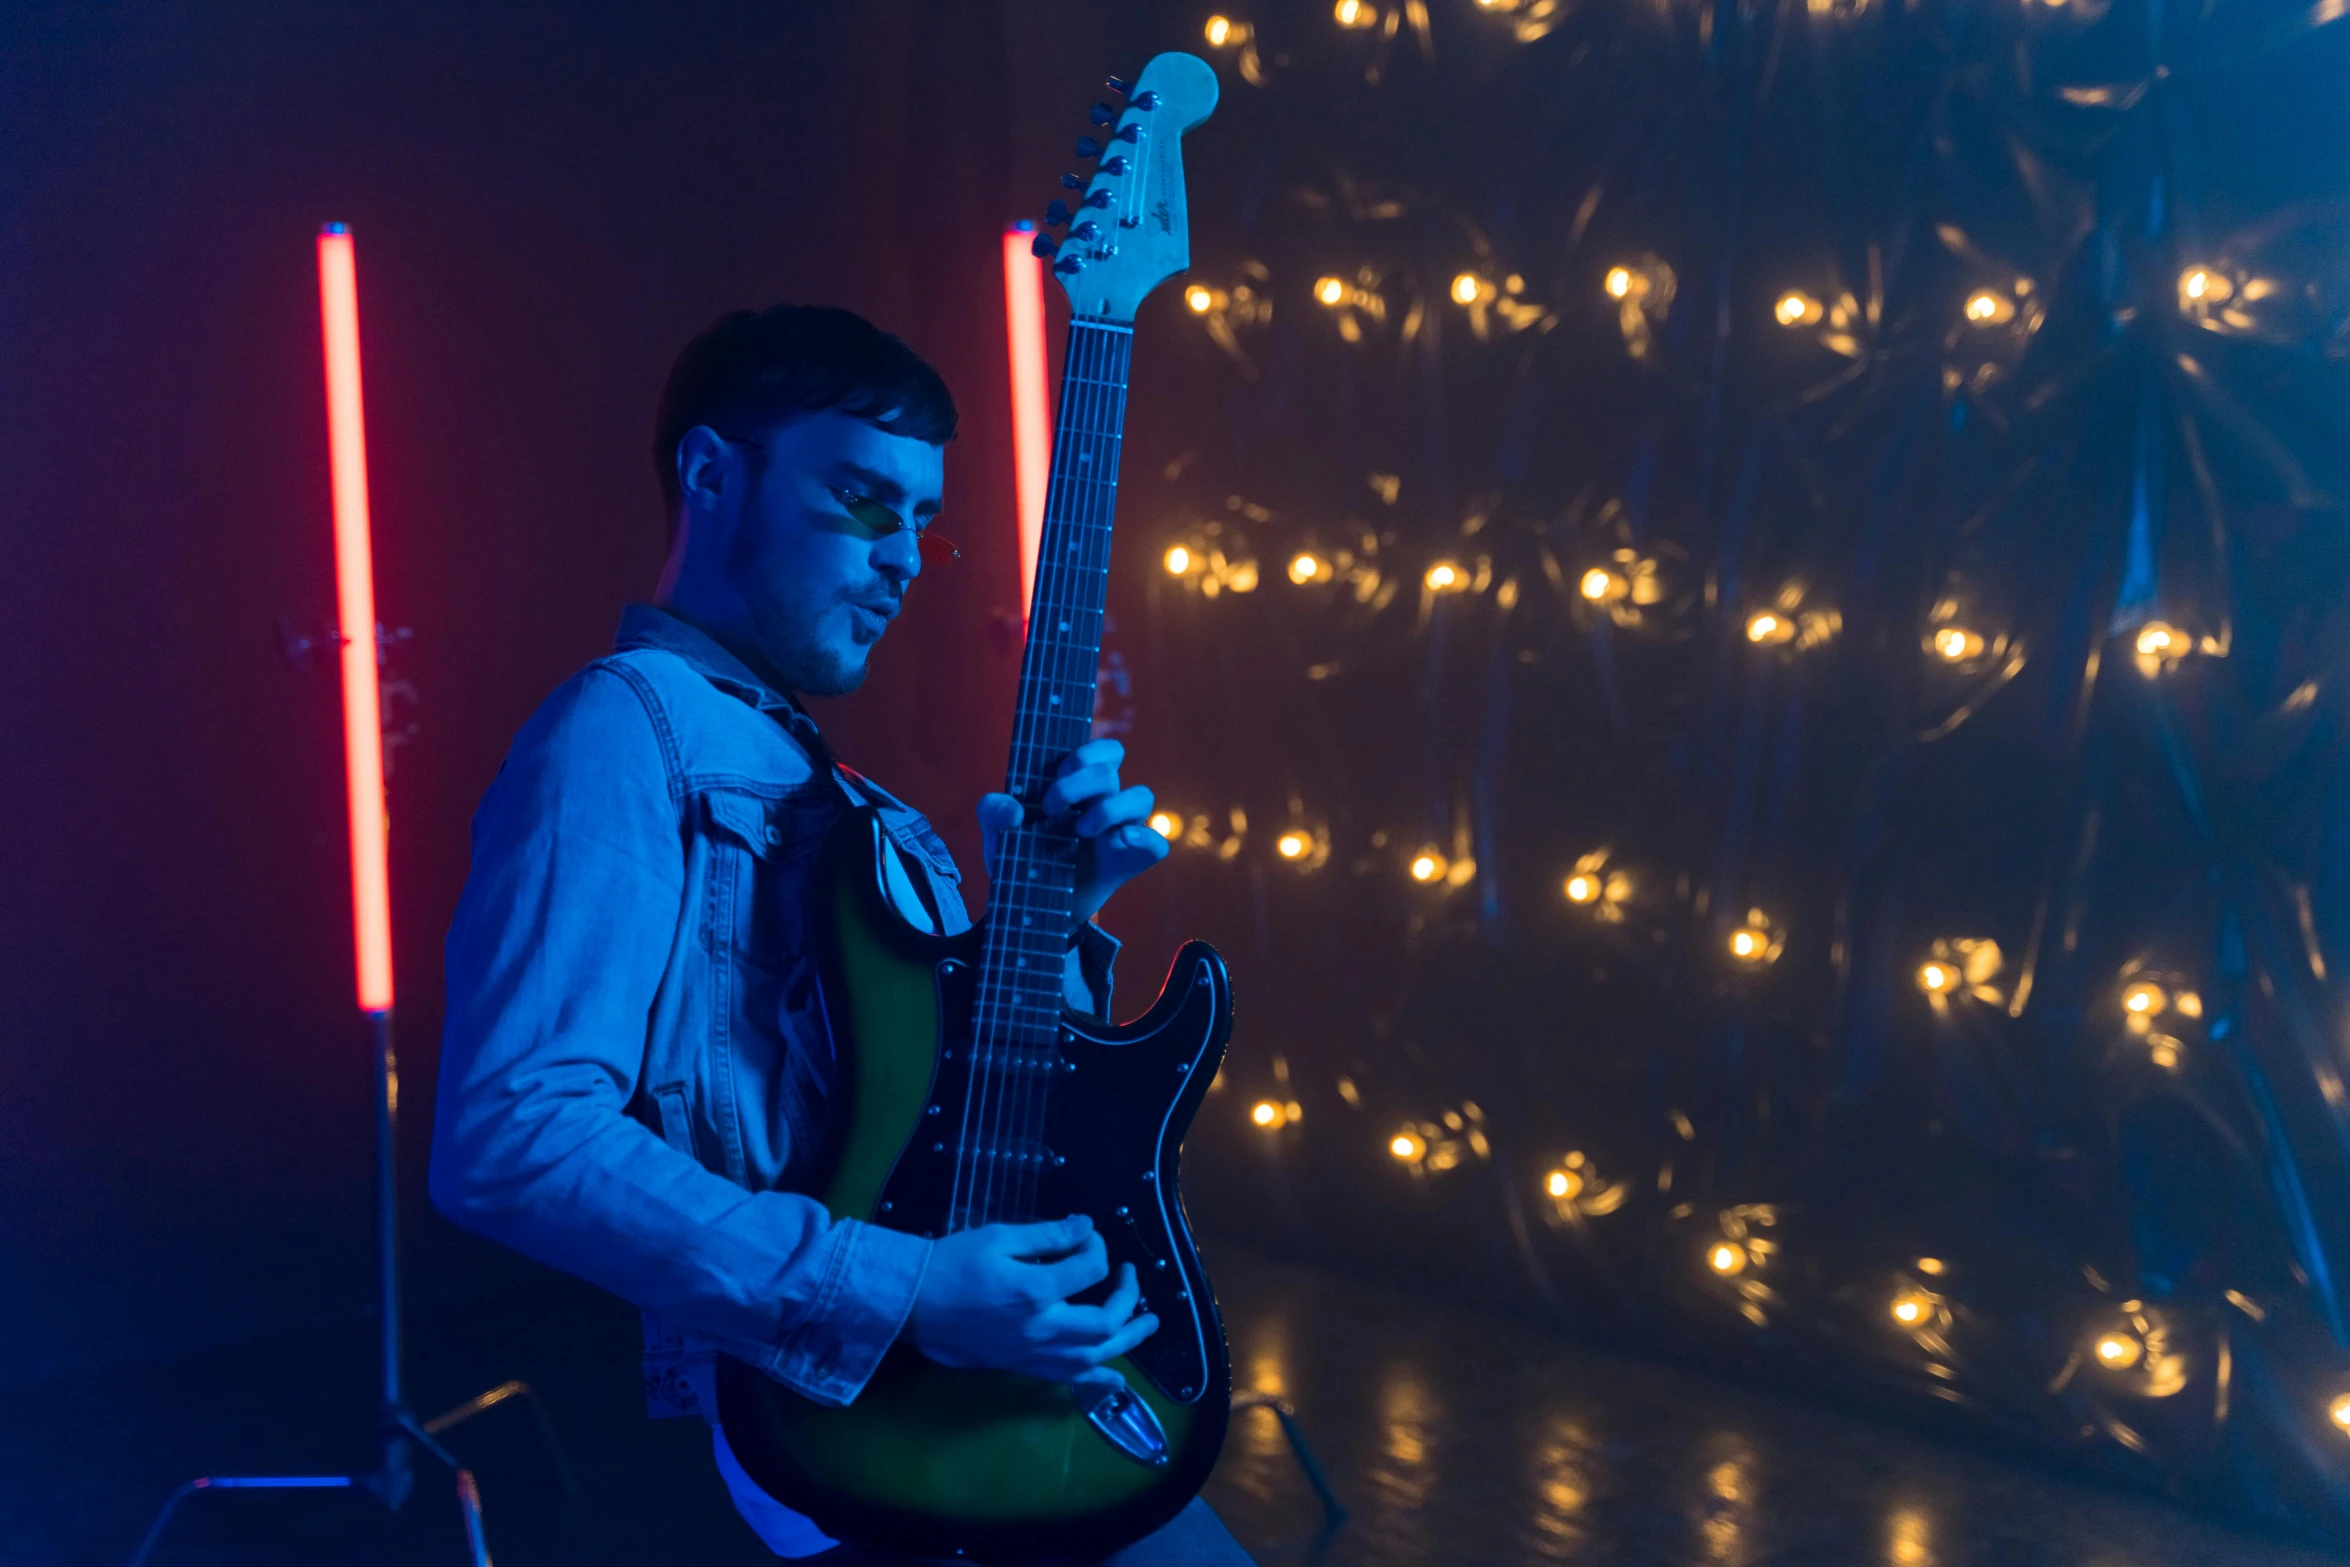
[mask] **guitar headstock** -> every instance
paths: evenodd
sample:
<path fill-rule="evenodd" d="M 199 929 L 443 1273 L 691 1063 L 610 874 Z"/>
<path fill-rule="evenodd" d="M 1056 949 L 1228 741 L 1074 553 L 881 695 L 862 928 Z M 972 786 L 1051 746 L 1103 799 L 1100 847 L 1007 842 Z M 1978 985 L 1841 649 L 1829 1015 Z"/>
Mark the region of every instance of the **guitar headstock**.
<path fill-rule="evenodd" d="M 1128 96 L 1122 111 L 1102 102 L 1092 109 L 1096 131 L 1076 144 L 1080 157 L 1098 160 L 1091 180 L 1064 173 L 1062 186 L 1081 193 L 1073 204 L 1055 200 L 1044 219 L 1048 226 L 1068 225 L 1064 239 L 1041 233 L 1034 247 L 1037 255 L 1049 258 L 1078 315 L 1130 322 L 1143 299 L 1162 281 L 1189 268 L 1188 214 L 1181 158 L 1181 136 L 1212 113 L 1220 92 L 1213 68 L 1191 54 L 1167 51 L 1152 59 L 1132 87 L 1112 77 L 1110 88 Z"/>

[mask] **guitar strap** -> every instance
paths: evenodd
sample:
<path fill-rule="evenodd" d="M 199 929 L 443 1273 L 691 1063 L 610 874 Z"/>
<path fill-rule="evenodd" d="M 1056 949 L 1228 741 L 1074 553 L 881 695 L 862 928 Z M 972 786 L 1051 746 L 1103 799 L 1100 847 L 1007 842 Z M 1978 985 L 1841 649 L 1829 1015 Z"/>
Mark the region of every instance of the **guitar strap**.
<path fill-rule="evenodd" d="M 947 928 L 943 911 L 932 884 L 930 867 L 925 862 L 917 867 L 906 863 L 908 857 L 885 827 L 882 835 L 890 853 L 897 859 L 908 883 L 919 901 L 933 931 L 944 932 Z M 878 816 L 883 808 L 881 802 L 872 798 L 862 776 L 835 759 L 831 764 L 831 776 L 853 807 L 871 809 Z"/>
<path fill-rule="evenodd" d="M 897 804 L 878 788 L 833 753 L 808 710 L 787 694 L 779 706 L 760 702 L 808 758 L 808 764 L 827 774 L 853 811 L 871 811 L 885 822 L 880 834 L 903 879 L 935 931 L 947 929 L 947 917 L 938 900 L 938 890 L 931 882 L 931 864 L 907 865 L 907 860 L 921 860 L 918 855 L 908 855 L 888 829 L 888 807 Z"/>

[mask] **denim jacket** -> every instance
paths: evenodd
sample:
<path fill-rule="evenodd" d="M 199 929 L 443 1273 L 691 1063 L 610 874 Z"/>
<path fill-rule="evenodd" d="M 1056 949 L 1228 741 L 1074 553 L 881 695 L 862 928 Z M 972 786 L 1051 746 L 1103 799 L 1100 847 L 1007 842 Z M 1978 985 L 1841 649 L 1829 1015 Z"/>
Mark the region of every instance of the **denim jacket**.
<path fill-rule="evenodd" d="M 929 1257 L 929 1240 L 832 1215 L 804 1191 L 820 1179 L 837 1074 L 818 991 L 807 904 L 817 847 L 844 808 L 871 803 L 910 875 L 897 900 L 908 916 L 949 934 L 969 927 L 953 859 L 923 816 L 832 761 L 811 719 L 708 637 L 655 608 L 631 606 L 615 648 L 558 689 L 527 722 L 473 821 L 472 866 L 445 950 L 448 997 L 430 1183 L 434 1203 L 459 1224 L 621 1295 L 645 1311 L 650 1412 L 711 1415 L 708 1371 L 718 1350 L 749 1362 L 810 1399 L 839 1406 L 855 1398 L 904 1324 Z M 1115 943 L 1090 924 L 1080 933 L 1079 964 L 1105 1012 Z"/>

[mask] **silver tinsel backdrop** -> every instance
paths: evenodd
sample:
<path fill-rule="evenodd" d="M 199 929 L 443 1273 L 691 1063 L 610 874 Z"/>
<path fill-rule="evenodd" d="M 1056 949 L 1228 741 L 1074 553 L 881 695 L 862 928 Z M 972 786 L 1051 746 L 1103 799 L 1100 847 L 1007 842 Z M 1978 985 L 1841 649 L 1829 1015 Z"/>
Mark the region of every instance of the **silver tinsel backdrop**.
<path fill-rule="evenodd" d="M 1143 736 L 1175 839 L 1172 927 L 1219 938 L 1237 970 L 1240 1031 L 1188 1161 L 1201 1215 L 1274 1241 L 1509 1295 L 1576 1328 L 1643 1339 L 1966 1427 L 2316 1534 L 2350 1539 L 2350 1109 L 2344 1102 L 2350 557 L 2350 33 L 2342 0 L 1810 0 L 1806 3 L 1302 0 L 1196 19 L 1226 99 L 1193 143 L 1194 273 L 1152 305 L 1138 357 L 1108 717 Z"/>

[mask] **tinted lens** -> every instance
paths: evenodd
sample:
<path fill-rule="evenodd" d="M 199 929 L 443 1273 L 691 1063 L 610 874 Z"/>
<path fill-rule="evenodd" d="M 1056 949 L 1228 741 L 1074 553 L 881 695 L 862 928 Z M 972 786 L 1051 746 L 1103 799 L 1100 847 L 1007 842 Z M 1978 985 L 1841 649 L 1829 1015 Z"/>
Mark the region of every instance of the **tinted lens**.
<path fill-rule="evenodd" d="M 888 507 L 877 501 L 866 498 L 858 497 L 844 500 L 843 505 L 847 514 L 876 540 L 904 527 L 902 520 Z"/>

